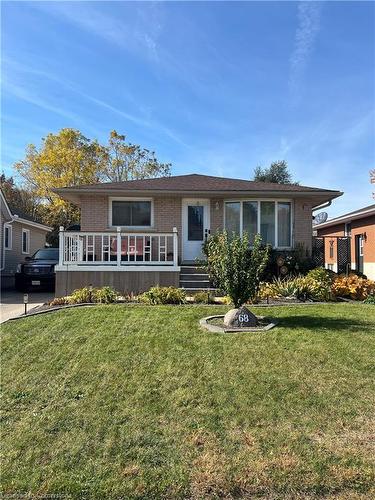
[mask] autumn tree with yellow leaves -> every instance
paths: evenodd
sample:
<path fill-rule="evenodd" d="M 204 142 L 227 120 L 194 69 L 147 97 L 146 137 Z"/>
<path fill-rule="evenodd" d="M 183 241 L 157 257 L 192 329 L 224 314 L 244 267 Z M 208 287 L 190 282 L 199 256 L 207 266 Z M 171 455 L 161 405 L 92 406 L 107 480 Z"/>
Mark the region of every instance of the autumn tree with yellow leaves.
<path fill-rule="evenodd" d="M 69 186 L 76 186 L 106 181 L 121 181 L 151 177 L 170 176 L 170 164 L 160 163 L 153 152 L 136 145 L 126 142 L 126 137 L 112 130 L 107 144 L 103 145 L 97 141 L 85 137 L 79 130 L 64 128 L 56 134 L 51 133 L 42 139 L 42 145 L 38 148 L 32 144 L 27 146 L 24 159 L 17 162 L 14 166 L 23 179 L 26 188 L 32 191 L 41 201 L 40 212 L 45 223 L 53 226 L 57 229 L 59 225 L 68 226 L 75 222 L 79 222 L 79 211 L 77 207 L 63 200 L 53 192 L 53 188 Z"/>

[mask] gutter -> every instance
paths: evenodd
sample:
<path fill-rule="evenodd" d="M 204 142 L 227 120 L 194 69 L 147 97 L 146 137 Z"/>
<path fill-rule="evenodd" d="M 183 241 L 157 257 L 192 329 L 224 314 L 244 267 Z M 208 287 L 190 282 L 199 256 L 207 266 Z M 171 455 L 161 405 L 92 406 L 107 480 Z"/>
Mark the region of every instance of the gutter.
<path fill-rule="evenodd" d="M 313 212 L 317 210 L 322 210 L 320 209 L 326 208 L 330 206 L 331 206 L 332 202 L 332 200 L 331 200 L 327 202 L 318 206 L 313 208 L 312 211 Z"/>

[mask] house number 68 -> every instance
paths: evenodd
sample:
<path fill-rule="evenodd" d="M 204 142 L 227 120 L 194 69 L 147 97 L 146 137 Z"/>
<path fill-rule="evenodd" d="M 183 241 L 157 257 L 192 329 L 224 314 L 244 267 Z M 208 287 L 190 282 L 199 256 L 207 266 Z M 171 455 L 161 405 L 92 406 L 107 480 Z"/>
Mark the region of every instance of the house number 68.
<path fill-rule="evenodd" d="M 240 323 L 245 323 L 249 321 L 249 317 L 248 314 L 240 314 L 238 318 Z"/>

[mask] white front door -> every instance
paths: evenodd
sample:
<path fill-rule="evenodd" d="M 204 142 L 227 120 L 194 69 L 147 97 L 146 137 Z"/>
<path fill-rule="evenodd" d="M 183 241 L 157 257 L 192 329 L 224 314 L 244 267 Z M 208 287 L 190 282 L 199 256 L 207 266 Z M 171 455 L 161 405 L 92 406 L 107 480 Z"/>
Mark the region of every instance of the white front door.
<path fill-rule="evenodd" d="M 202 249 L 202 245 L 209 233 L 210 229 L 210 199 L 182 199 L 182 242 L 183 246 L 182 251 L 182 257 L 184 261 L 193 261 L 198 258 L 203 258 Z"/>

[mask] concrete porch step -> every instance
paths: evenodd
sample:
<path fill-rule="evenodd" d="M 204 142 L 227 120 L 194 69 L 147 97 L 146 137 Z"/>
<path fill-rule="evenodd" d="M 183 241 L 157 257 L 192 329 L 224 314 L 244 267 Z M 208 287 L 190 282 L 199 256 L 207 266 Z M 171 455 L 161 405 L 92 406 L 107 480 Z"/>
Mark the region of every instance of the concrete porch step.
<path fill-rule="evenodd" d="M 207 274 L 199 273 L 201 274 L 195 273 L 180 273 L 180 281 L 204 281 L 209 280 L 209 278 Z"/>
<path fill-rule="evenodd" d="M 195 266 L 181 266 L 180 274 L 186 275 L 187 274 L 206 274 L 203 268 Z"/>
<path fill-rule="evenodd" d="M 210 284 L 209 280 L 205 281 L 180 281 L 180 288 L 182 288 L 186 290 L 201 290 L 208 289 L 208 288 L 212 289 L 212 287 Z"/>

